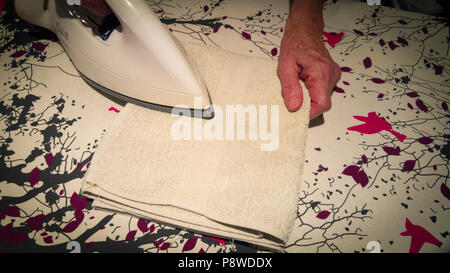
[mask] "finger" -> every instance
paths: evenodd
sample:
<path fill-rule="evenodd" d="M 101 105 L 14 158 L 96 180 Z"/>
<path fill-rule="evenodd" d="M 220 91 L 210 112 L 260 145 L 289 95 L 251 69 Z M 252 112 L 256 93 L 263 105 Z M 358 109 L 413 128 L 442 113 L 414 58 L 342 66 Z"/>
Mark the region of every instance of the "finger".
<path fill-rule="evenodd" d="M 284 60 L 280 60 L 278 64 L 278 75 L 281 81 L 283 98 L 286 106 L 289 111 L 297 111 L 301 106 L 303 102 L 303 96 L 302 89 L 299 82 L 299 71 L 300 69 L 296 62 L 294 58 L 285 58 Z"/>
<path fill-rule="evenodd" d="M 81 0 L 81 6 L 85 7 L 86 8 L 93 13 L 99 16 L 105 16 L 111 13 L 112 12 L 110 8 L 106 3 L 104 0 Z"/>
<path fill-rule="evenodd" d="M 315 101 L 313 100 L 311 101 L 310 118 L 312 120 L 318 117 L 331 109 L 331 100 L 330 98 L 319 101 Z"/>
<path fill-rule="evenodd" d="M 320 73 L 314 73 L 316 74 L 309 75 L 305 77 L 306 81 L 305 84 L 309 91 L 311 99 L 310 119 L 312 120 L 316 118 L 325 112 L 331 109 L 331 91 L 328 86 L 326 77 L 325 77 Z"/>

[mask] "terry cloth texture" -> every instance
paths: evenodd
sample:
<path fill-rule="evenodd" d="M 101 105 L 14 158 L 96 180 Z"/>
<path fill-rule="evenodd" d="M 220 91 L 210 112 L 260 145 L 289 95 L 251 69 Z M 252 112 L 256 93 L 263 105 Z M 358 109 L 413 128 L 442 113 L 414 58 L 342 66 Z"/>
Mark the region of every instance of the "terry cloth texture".
<path fill-rule="evenodd" d="M 82 194 L 94 200 L 92 207 L 126 213 L 209 235 L 245 241 L 281 252 L 291 232 L 297 213 L 297 200 L 300 188 L 309 120 L 310 99 L 307 90 L 303 84 L 304 101 L 301 109 L 293 113 L 287 111 L 281 96 L 281 86 L 276 70 L 278 62 L 264 58 L 247 56 L 216 48 L 184 43 L 185 48 L 192 59 L 196 63 L 209 90 L 216 114 L 212 120 L 177 116 L 128 103 L 113 122 L 98 147 L 82 185 Z M 243 140 L 237 138 L 238 114 L 234 123 L 234 139 L 230 140 L 227 136 L 227 106 L 241 106 L 246 110 L 257 109 L 257 136 L 250 137 L 250 113 L 245 114 L 248 126 Z M 191 125 L 191 140 L 174 138 L 172 132 L 182 131 L 179 126 L 183 120 Z M 198 130 L 199 126 L 208 131 L 217 133 L 214 139 Z M 260 133 L 259 129 L 272 133 L 272 141 Z M 259 122 L 265 111 L 269 114 Z"/>

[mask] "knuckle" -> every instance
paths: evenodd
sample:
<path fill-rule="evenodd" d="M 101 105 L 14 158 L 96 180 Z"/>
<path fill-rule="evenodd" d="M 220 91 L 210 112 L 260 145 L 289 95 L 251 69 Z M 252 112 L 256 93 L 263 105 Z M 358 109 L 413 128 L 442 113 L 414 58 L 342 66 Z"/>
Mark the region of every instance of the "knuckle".
<path fill-rule="evenodd" d="M 321 106 L 322 106 L 322 110 L 325 112 L 330 110 L 332 107 L 331 101 L 330 100 L 326 100 L 328 101 L 323 102 Z"/>
<path fill-rule="evenodd" d="M 277 70 L 277 74 L 281 76 L 283 75 L 284 71 L 283 65 L 280 61 L 278 64 Z"/>
<path fill-rule="evenodd" d="M 285 84 L 287 85 L 282 85 L 282 92 L 284 96 L 288 97 L 296 93 L 296 87 L 291 84 Z"/>
<path fill-rule="evenodd" d="M 279 60 L 277 67 L 277 71 L 278 75 L 283 76 L 287 71 L 287 62 L 283 59 L 281 60 Z"/>

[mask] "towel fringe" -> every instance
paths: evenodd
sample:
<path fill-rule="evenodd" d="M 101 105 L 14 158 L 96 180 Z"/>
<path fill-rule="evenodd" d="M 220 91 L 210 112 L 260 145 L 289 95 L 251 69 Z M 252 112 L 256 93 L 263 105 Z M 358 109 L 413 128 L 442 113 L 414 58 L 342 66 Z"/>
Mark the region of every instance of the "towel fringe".
<path fill-rule="evenodd" d="M 237 251 L 237 248 L 235 244 L 234 243 L 235 238 L 233 237 L 232 236 L 231 245 L 231 250 L 233 251 Z"/>

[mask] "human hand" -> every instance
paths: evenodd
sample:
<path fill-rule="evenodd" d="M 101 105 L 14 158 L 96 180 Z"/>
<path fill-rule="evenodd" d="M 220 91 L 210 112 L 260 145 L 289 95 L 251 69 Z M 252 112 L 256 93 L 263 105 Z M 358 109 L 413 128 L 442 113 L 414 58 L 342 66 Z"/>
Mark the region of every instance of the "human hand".
<path fill-rule="evenodd" d="M 90 11 L 95 14 L 99 16 L 105 16 L 111 13 L 112 12 L 110 8 L 105 2 L 104 0 L 81 0 L 81 6 L 88 9 Z"/>
<path fill-rule="evenodd" d="M 306 88 L 309 90 L 311 101 L 310 120 L 314 119 L 331 108 L 331 95 L 336 84 L 342 75 L 339 66 L 334 62 L 324 44 L 322 38 L 323 23 L 322 18 L 321 7 L 313 6 L 320 1 L 299 0 L 293 3 L 284 34 L 282 39 L 277 71 L 282 85 L 282 92 L 285 104 L 289 111 L 297 111 L 301 106 L 303 102 L 303 91 L 299 82 L 299 78 L 304 79 Z M 294 5 L 302 3 L 299 7 Z"/>

